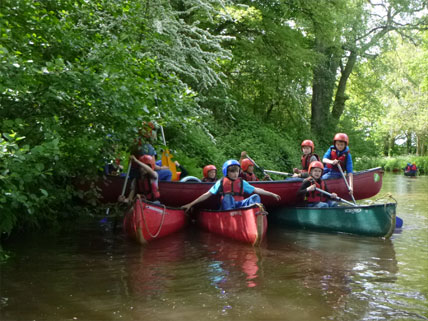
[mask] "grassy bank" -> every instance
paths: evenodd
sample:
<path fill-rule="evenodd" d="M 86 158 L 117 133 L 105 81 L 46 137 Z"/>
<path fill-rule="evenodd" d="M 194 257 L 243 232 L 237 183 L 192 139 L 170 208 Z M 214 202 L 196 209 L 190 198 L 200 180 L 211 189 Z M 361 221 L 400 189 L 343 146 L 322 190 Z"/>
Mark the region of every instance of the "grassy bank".
<path fill-rule="evenodd" d="M 402 171 L 406 167 L 407 163 L 416 163 L 417 168 L 421 174 L 428 174 L 428 156 L 402 155 L 403 156 L 389 157 L 375 157 L 377 158 L 369 157 L 357 157 L 354 161 L 356 170 L 361 170 L 376 167 L 381 167 L 388 171 Z"/>

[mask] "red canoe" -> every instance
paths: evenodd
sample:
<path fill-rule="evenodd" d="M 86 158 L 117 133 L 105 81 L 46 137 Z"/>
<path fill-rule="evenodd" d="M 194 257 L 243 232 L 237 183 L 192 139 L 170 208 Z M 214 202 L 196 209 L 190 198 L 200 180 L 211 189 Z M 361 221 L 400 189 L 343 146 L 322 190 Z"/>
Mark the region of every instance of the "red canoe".
<path fill-rule="evenodd" d="M 173 206 L 180 206 L 188 203 L 192 201 L 202 194 L 209 190 L 213 183 L 181 182 L 172 182 L 160 181 L 159 185 L 161 196 L 161 202 Z M 268 208 L 272 208 L 288 206 L 294 206 L 300 201 L 297 197 L 297 192 L 302 183 L 302 179 L 296 179 L 292 180 L 266 181 L 249 182 L 254 186 L 277 194 L 281 196 L 281 200 L 277 201 L 271 197 L 261 195 L 261 202 Z M 354 173 L 354 196 L 356 200 L 366 199 L 375 195 L 379 192 L 382 186 L 382 181 L 383 171 L 380 167 L 368 170 Z M 351 200 L 349 195 L 343 178 L 325 180 L 330 192 L 336 192 L 338 196 L 347 200 Z M 217 197 L 212 197 L 198 206 L 204 208 L 218 208 L 219 203 Z"/>
<path fill-rule="evenodd" d="M 197 216 L 198 224 L 207 231 L 240 241 L 254 245 L 258 245 L 263 239 L 267 230 L 267 221 L 266 212 L 263 212 L 258 205 L 253 205 L 248 207 L 224 211 L 200 210 Z"/>
<path fill-rule="evenodd" d="M 169 206 L 178 207 L 190 202 L 209 190 L 213 183 L 183 182 L 176 181 L 172 182 L 160 181 L 159 186 L 161 197 L 161 202 Z M 291 180 L 265 181 L 252 182 L 250 183 L 256 187 L 262 188 L 268 191 L 273 192 L 281 196 L 281 200 L 277 201 L 272 197 L 261 196 L 262 202 L 267 208 L 272 208 L 288 206 L 295 206 L 299 201 L 296 194 L 302 183 L 302 179 L 293 179 Z M 380 167 L 354 173 L 354 196 L 356 200 L 366 199 L 374 196 L 380 191 L 382 184 L 383 170 Z M 100 190 L 103 203 L 116 202 L 121 192 L 124 180 L 124 177 L 114 176 L 110 176 L 98 181 L 97 186 Z M 338 196 L 347 200 L 351 200 L 347 191 L 347 188 L 342 178 L 326 180 L 328 188 L 330 192 L 336 192 Z M 213 197 L 198 206 L 200 208 L 218 208 L 218 199 Z"/>
<path fill-rule="evenodd" d="M 140 199 L 136 199 L 134 205 L 125 215 L 123 227 L 125 233 L 131 238 L 143 244 L 150 242 L 154 239 L 163 237 L 173 233 L 181 229 L 187 224 L 188 218 L 184 211 L 180 209 L 167 207 L 163 205 L 160 205 Z"/>

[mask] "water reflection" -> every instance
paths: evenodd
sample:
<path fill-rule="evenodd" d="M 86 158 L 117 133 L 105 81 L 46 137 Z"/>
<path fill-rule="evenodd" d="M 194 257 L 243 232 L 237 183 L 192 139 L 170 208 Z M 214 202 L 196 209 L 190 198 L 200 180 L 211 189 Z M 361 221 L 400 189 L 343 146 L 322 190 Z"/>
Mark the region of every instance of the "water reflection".
<path fill-rule="evenodd" d="M 185 230 L 154 241 L 144 246 L 128 241 L 126 252 L 126 256 L 127 260 L 126 265 L 128 277 L 127 283 L 130 291 L 133 296 L 161 296 L 167 291 L 173 280 L 177 278 L 178 269 L 176 267 L 180 265 L 184 259 L 185 255 L 185 249 L 188 242 L 188 236 Z"/>
<path fill-rule="evenodd" d="M 214 234 L 201 231 L 198 234 L 198 240 L 207 253 L 207 257 L 212 260 L 209 266 L 211 276 L 212 284 L 217 287 L 235 286 L 240 283 L 245 282 L 246 286 L 250 288 L 258 286 L 259 268 L 258 264 L 261 253 L 261 249 L 220 237 Z"/>

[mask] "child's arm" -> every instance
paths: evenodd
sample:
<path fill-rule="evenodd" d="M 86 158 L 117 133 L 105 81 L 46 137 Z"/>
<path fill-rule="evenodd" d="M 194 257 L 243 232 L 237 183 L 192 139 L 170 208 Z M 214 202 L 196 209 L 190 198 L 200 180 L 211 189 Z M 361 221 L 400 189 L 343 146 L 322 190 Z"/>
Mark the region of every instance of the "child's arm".
<path fill-rule="evenodd" d="M 353 175 L 352 173 L 348 173 L 348 179 L 350 190 L 350 194 L 353 194 Z"/>
<path fill-rule="evenodd" d="M 140 166 L 144 168 L 150 177 L 154 179 L 157 179 L 157 173 L 149 166 L 148 165 L 141 162 L 133 155 L 131 157 L 132 161 L 136 163 Z"/>
<path fill-rule="evenodd" d="M 243 162 L 241 161 L 247 157 L 247 155 L 246 151 L 242 151 L 241 154 L 239 161 L 240 164 Z"/>
<path fill-rule="evenodd" d="M 193 206 L 199 203 L 204 201 L 213 195 L 210 191 L 207 192 L 203 194 L 193 201 L 192 202 L 182 206 L 181 208 L 185 210 L 187 212 Z"/>
<path fill-rule="evenodd" d="M 278 202 L 281 198 L 279 195 L 265 190 L 261 188 L 254 188 L 254 193 L 258 194 L 263 195 L 274 197 Z"/>
<path fill-rule="evenodd" d="M 323 158 L 323 163 L 334 165 L 335 165 L 340 162 L 338 161 L 340 160 L 334 159 L 336 160 L 332 160 L 328 158 Z"/>
<path fill-rule="evenodd" d="M 123 195 L 120 195 L 118 198 L 118 200 L 119 202 L 128 203 L 133 200 L 135 194 L 136 186 L 136 178 L 134 178 L 131 183 L 130 190 L 130 192 L 127 198 Z"/>

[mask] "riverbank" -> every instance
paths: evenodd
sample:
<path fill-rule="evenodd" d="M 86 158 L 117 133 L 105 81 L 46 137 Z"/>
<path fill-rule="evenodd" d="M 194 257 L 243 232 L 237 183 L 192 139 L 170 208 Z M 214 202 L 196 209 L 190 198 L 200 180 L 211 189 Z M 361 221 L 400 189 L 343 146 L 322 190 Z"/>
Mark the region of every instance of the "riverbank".
<path fill-rule="evenodd" d="M 401 172 L 406 167 L 407 163 L 415 163 L 418 169 L 420 174 L 428 174 L 428 156 L 404 155 L 400 156 L 390 157 L 356 157 L 354 161 L 355 167 L 359 170 L 370 168 L 378 167 L 382 167 L 385 171 L 392 172 Z"/>

